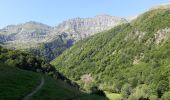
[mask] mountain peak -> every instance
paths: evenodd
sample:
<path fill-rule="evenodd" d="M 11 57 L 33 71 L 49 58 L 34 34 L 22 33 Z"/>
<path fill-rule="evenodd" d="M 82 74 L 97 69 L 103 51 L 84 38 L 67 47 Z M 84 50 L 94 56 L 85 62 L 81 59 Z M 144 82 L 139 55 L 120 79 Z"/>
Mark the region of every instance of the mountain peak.
<path fill-rule="evenodd" d="M 29 21 L 25 23 L 36 24 L 41 22 L 39 22 L 33 21 Z"/>
<path fill-rule="evenodd" d="M 42 26 L 51 27 L 47 25 L 40 22 L 32 21 L 28 21 L 28 22 L 21 24 L 24 25 L 37 25 Z"/>

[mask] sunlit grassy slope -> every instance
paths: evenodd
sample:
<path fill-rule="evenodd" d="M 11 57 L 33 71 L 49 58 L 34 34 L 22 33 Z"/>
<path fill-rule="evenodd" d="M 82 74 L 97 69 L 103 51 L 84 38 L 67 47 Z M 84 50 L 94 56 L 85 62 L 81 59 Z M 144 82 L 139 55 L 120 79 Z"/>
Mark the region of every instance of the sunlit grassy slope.
<path fill-rule="evenodd" d="M 92 95 L 80 92 L 79 90 L 75 88 L 60 80 L 55 80 L 52 78 L 45 76 L 45 84 L 43 88 L 36 94 L 30 99 L 33 100 L 108 100 L 104 97 L 99 96 L 95 95 Z"/>
<path fill-rule="evenodd" d="M 34 96 L 28 99 L 33 100 L 73 100 L 71 99 L 78 100 L 95 100 L 93 99 L 102 100 L 106 100 L 106 98 L 104 97 L 99 96 L 95 95 L 92 95 L 80 92 L 79 90 L 67 84 L 66 82 L 59 80 L 54 79 L 49 76 L 43 75 L 38 73 L 22 70 L 20 69 L 15 67 L 11 67 L 3 64 L 0 64 L 0 100 L 18 100 L 23 99 L 24 95 L 25 96 L 32 91 L 39 85 L 41 81 L 41 77 L 45 77 L 45 83 L 42 87 Z"/>
<path fill-rule="evenodd" d="M 121 98 L 121 94 L 113 93 L 105 91 L 106 97 L 110 100 L 120 100 Z"/>
<path fill-rule="evenodd" d="M 0 64 L 0 100 L 18 100 L 20 99 L 35 88 L 39 83 L 41 78 L 39 74 L 32 72 L 21 70 L 15 67 L 10 67 L 6 65 L 2 64 Z"/>

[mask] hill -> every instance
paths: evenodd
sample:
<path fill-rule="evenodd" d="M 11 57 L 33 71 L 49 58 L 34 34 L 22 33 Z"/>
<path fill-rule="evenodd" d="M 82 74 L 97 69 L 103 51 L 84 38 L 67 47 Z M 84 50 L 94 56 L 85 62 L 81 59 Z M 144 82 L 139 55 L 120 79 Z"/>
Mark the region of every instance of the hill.
<path fill-rule="evenodd" d="M 80 99 L 91 100 L 96 99 L 94 98 L 101 100 L 108 100 L 105 96 L 104 92 L 101 91 L 95 88 L 96 89 L 91 92 L 91 94 L 80 91 L 78 85 L 68 79 L 56 70 L 54 67 L 44 60 L 43 60 L 28 53 L 16 50 L 11 50 L 0 47 L 0 99 L 3 100 L 32 100 L 47 100 L 45 99 L 52 100 L 58 99 L 61 100 Z"/>
<path fill-rule="evenodd" d="M 39 82 L 41 79 L 41 78 L 40 74 L 39 74 L 32 72 L 22 70 L 18 68 L 8 66 L 4 64 L 0 63 L 0 99 L 3 100 L 17 100 L 22 98 L 28 93 L 34 89 L 39 83 Z"/>
<path fill-rule="evenodd" d="M 117 93 L 121 93 L 124 99 L 135 100 L 155 100 L 158 98 L 163 100 L 167 100 L 170 89 L 170 75 L 169 71 L 170 49 L 170 11 L 169 7 L 163 7 L 166 9 L 152 9 L 141 15 L 136 19 L 130 23 L 120 25 L 108 31 L 102 32 L 91 37 L 81 41 L 77 43 L 68 50 L 51 62 L 55 66 L 58 71 L 62 73 L 67 77 L 81 85 L 82 88 L 86 90 L 92 85 L 98 86 L 101 90 Z"/>
<path fill-rule="evenodd" d="M 15 67 L 11 67 L 7 65 L 1 63 L 0 66 L 0 99 L 3 100 L 22 100 L 28 94 L 32 91 L 39 85 L 41 81 L 41 77 L 45 77 L 44 85 L 31 97 L 27 99 L 32 100 L 55 100 L 57 99 L 62 100 L 68 100 L 72 99 L 79 100 L 91 100 L 95 99 L 102 100 L 107 100 L 107 98 L 95 95 L 91 95 L 81 92 L 77 89 L 76 88 L 71 86 L 65 82 L 61 80 L 57 80 L 48 76 L 43 75 L 39 73 L 32 72 L 23 70 L 20 69 Z"/>

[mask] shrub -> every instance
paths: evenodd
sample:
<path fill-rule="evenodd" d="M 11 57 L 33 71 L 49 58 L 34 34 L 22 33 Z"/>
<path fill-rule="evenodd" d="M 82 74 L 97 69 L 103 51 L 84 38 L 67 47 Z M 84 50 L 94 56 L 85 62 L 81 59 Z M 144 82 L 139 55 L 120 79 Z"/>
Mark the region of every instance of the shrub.
<path fill-rule="evenodd" d="M 121 90 L 121 93 L 124 98 L 128 98 L 132 91 L 132 88 L 130 84 L 127 84 L 123 85 L 123 86 Z"/>
<path fill-rule="evenodd" d="M 167 81 L 163 80 L 162 80 L 158 83 L 157 88 L 157 93 L 159 98 L 161 98 L 161 97 L 164 93 L 166 91 L 169 89 L 169 83 Z"/>
<path fill-rule="evenodd" d="M 170 100 L 170 91 L 166 92 L 165 92 L 161 98 L 161 100 Z"/>
<path fill-rule="evenodd" d="M 129 96 L 128 100 L 149 100 L 149 98 L 152 94 L 151 93 L 150 87 L 144 84 L 143 85 L 139 85 L 138 87 L 134 89 L 132 94 Z"/>

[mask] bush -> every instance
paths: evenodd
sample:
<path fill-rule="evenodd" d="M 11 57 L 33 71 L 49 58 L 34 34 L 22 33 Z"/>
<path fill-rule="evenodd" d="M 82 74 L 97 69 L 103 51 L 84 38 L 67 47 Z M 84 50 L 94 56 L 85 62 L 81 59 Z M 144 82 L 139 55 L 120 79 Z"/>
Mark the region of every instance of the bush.
<path fill-rule="evenodd" d="M 164 93 L 166 91 L 169 89 L 169 83 L 167 81 L 163 80 L 162 80 L 158 83 L 157 88 L 157 93 L 159 98 L 161 98 L 161 97 Z"/>
<path fill-rule="evenodd" d="M 166 92 L 165 92 L 161 98 L 161 100 L 170 100 L 170 91 Z"/>
<path fill-rule="evenodd" d="M 128 98 L 132 91 L 132 88 L 130 84 L 127 84 L 123 85 L 123 86 L 121 90 L 121 93 L 124 98 Z"/>
<path fill-rule="evenodd" d="M 151 92 L 150 87 L 144 84 L 142 85 L 140 85 L 132 91 L 134 92 L 129 96 L 128 100 L 149 100 L 150 96 L 152 95 Z"/>

